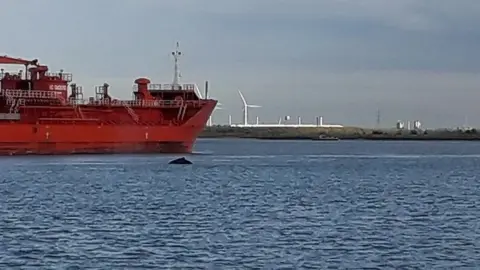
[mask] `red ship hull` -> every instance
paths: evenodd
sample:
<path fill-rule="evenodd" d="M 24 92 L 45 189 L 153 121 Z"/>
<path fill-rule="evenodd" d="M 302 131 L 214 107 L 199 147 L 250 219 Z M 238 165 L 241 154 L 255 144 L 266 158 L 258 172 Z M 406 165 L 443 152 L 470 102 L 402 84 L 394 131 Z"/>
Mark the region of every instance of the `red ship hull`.
<path fill-rule="evenodd" d="M 0 125 L 0 155 L 57 154 L 89 154 L 122 153 L 190 153 L 198 135 L 202 128 L 198 127 L 166 127 L 114 126 L 51 125 L 38 127 L 36 135 L 31 133 L 35 126 L 27 125 Z M 63 134 L 71 134 L 67 137 Z"/>
<path fill-rule="evenodd" d="M 59 123 L 50 119 L 50 123 L 26 124 L 8 122 L 0 124 L 0 155 L 32 155 L 87 154 L 130 153 L 190 153 L 199 134 L 203 130 L 208 119 L 215 106 L 216 100 L 206 104 L 197 114 L 184 124 L 176 126 L 129 124 L 123 125 L 108 125 L 101 123 L 83 123 L 77 120 L 75 124 Z"/>

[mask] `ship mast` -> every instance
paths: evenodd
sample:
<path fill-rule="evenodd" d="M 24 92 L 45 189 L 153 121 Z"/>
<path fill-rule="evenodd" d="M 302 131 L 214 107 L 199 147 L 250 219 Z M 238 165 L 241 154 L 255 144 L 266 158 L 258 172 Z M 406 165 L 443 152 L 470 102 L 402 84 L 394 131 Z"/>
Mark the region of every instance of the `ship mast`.
<path fill-rule="evenodd" d="M 181 57 L 181 53 L 179 50 L 179 42 L 177 42 L 176 45 L 176 50 L 172 52 L 172 54 L 174 58 L 174 76 L 172 86 L 173 89 L 178 89 L 179 87 L 179 79 L 181 76 L 179 70 L 178 62 L 180 55 Z"/>

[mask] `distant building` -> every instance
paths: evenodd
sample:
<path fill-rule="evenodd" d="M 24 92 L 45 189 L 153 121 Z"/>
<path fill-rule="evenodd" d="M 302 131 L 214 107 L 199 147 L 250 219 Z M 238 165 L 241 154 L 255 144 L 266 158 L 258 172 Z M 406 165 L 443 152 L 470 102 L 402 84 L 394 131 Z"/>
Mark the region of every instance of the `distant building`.
<path fill-rule="evenodd" d="M 399 120 L 398 119 L 396 126 L 397 129 L 399 130 L 403 130 L 404 128 L 404 122 Z"/>

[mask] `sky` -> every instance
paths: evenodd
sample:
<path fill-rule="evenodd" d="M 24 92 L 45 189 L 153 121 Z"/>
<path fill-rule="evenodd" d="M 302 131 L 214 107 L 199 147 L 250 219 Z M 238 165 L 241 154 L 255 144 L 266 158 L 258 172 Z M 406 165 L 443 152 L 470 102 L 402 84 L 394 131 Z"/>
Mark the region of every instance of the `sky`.
<path fill-rule="evenodd" d="M 455 127 L 465 125 L 480 126 L 480 6 L 479 0 L 174 0 L 100 0 L 67 1 L 63 0 L 2 0 L 0 23 L 2 27 L 0 54 L 30 59 L 37 58 L 53 71 L 64 70 L 73 74 L 75 82 L 83 87 L 85 94 L 94 95 L 94 86 L 108 82 L 115 97 L 130 99 L 134 78 L 146 76 L 156 83 L 171 83 L 173 76 L 173 61 L 171 53 L 178 40 L 183 55 L 180 62 L 183 83 L 198 83 L 202 90 L 205 79 L 210 81 L 210 94 L 222 103 L 221 110 L 216 110 L 213 118 L 215 123 L 226 123 L 230 113 L 234 122 L 242 122 L 242 104 L 237 90 L 242 91 L 249 103 L 263 107 L 249 109 L 250 121 L 259 116 L 261 122 L 275 122 L 281 116 L 289 115 L 293 119 L 301 116 L 304 122 L 314 122 L 316 116 L 324 116 L 324 122 L 370 127 L 376 124 L 379 109 L 382 127 L 394 126 L 397 120 L 420 120 L 424 127 Z"/>

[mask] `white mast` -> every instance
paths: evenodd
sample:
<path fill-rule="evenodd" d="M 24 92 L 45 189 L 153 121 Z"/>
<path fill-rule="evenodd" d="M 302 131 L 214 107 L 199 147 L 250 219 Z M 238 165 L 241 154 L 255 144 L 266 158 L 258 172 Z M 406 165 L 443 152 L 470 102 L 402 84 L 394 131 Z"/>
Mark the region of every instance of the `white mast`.
<path fill-rule="evenodd" d="M 181 56 L 181 52 L 179 50 L 179 42 L 177 42 L 176 45 L 176 50 L 172 52 L 172 54 L 174 57 L 175 64 L 174 65 L 174 76 L 172 85 L 174 89 L 178 89 L 179 87 L 179 78 L 181 77 L 178 64 L 179 57 Z"/>

